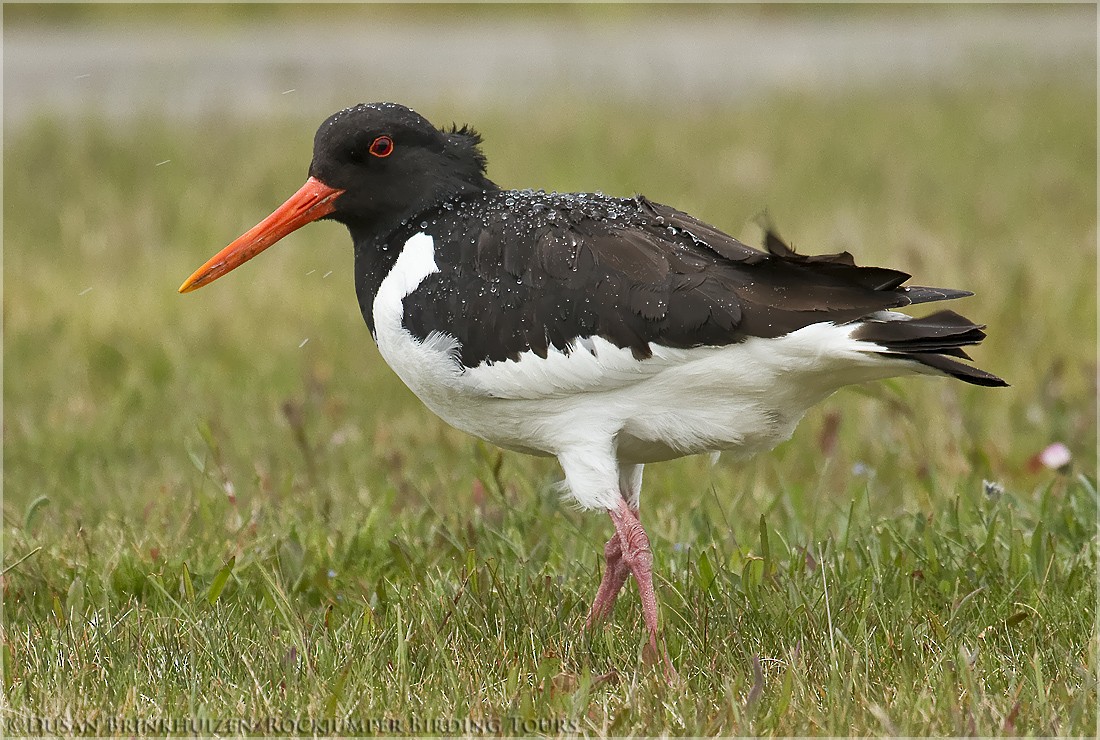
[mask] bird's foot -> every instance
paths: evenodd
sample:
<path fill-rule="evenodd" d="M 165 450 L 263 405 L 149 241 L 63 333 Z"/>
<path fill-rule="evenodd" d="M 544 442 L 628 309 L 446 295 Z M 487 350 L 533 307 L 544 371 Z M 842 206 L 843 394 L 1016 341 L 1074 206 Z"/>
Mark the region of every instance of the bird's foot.
<path fill-rule="evenodd" d="M 652 572 L 653 559 L 648 538 L 636 514 L 624 501 L 615 509 L 609 512 L 616 529 L 622 564 L 633 574 L 638 585 L 645 624 L 650 638 L 645 650 L 650 650 L 653 662 L 659 659 L 663 662 L 666 680 L 670 683 L 678 682 L 679 676 L 673 667 L 665 647 L 658 638 L 658 623 L 657 602 L 653 585 Z M 609 541 L 608 550 L 612 547 Z"/>
<path fill-rule="evenodd" d="M 642 654 L 644 662 L 648 665 L 654 665 L 660 662 L 663 669 L 665 682 L 670 685 L 680 684 L 680 677 L 673 665 L 663 641 L 659 640 L 656 635 L 651 634 L 650 639 L 643 648 Z"/>

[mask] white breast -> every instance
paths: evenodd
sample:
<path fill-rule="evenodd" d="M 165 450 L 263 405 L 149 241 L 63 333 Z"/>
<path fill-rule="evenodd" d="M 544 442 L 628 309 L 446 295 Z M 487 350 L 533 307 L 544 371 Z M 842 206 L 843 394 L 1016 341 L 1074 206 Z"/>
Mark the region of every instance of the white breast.
<path fill-rule="evenodd" d="M 435 262 L 433 237 L 425 233 L 418 233 L 411 237 L 404 245 L 396 262 L 382 282 L 376 295 L 372 309 L 377 333 L 383 334 L 378 327 L 383 324 L 389 328 L 400 327 L 403 314 L 403 299 L 413 292 L 430 275 L 439 271 Z"/>
<path fill-rule="evenodd" d="M 438 407 L 454 394 L 462 374 L 461 366 L 456 359 L 458 344 L 453 336 L 433 331 L 423 342 L 410 334 L 402 325 L 404 311 L 403 302 L 426 278 L 438 271 L 434 255 L 434 239 L 426 233 L 417 233 L 406 242 L 396 262 L 382 282 L 375 297 L 372 308 L 377 346 L 383 358 L 412 391 L 434 411 L 449 421 L 446 409 Z"/>

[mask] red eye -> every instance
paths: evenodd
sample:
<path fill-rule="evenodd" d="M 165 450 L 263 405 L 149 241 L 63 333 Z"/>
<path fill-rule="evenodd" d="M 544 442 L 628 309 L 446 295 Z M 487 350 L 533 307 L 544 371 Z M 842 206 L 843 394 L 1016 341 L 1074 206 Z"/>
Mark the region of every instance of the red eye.
<path fill-rule="evenodd" d="M 394 141 L 388 136 L 383 135 L 376 138 L 370 146 L 369 150 L 372 155 L 381 158 L 389 156 L 392 152 L 394 148 Z"/>

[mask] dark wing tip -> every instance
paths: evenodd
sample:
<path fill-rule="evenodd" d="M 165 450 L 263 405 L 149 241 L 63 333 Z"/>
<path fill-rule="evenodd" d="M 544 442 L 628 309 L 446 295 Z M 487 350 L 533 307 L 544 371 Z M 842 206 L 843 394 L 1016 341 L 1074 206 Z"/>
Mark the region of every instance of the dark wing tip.
<path fill-rule="evenodd" d="M 997 376 L 975 367 L 957 361 L 938 353 L 911 353 L 904 356 L 938 370 L 950 376 L 971 384 L 986 387 L 1009 387 L 1009 383 Z"/>
<path fill-rule="evenodd" d="M 904 286 L 899 288 L 912 304 L 951 300 L 973 296 L 975 294 L 970 291 L 946 288 L 919 286 Z"/>
<path fill-rule="evenodd" d="M 874 343 L 886 351 L 883 353 L 915 361 L 958 379 L 972 384 L 990 387 L 1003 387 L 1008 385 L 1004 380 L 990 373 L 950 358 L 970 359 L 962 347 L 980 344 L 985 338 L 984 327 L 952 311 L 944 310 L 921 318 L 887 321 L 866 321 L 853 332 L 853 338 Z"/>

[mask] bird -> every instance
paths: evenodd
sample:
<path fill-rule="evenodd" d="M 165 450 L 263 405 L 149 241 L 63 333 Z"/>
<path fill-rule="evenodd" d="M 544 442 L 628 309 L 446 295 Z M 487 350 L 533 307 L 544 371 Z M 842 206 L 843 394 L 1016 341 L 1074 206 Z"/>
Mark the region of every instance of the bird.
<path fill-rule="evenodd" d="M 481 136 L 470 125 L 437 127 L 407 106 L 384 102 L 358 104 L 330 115 L 317 129 L 306 183 L 281 206 L 202 265 L 178 289 L 185 294 L 220 278 L 305 224 L 326 218 L 346 225 L 353 244 L 355 288 L 359 306 L 382 358 L 424 404 L 450 425 L 507 450 L 558 459 L 568 497 L 581 509 L 607 512 L 614 530 L 603 551 L 605 566 L 585 623 L 587 629 L 605 623 L 629 577 L 637 584 L 647 638 L 642 651 L 677 675 L 660 636 L 650 540 L 639 518 L 643 465 L 701 453 L 760 453 L 789 438 L 807 410 L 845 385 L 907 375 L 942 375 L 983 387 L 1006 386 L 1005 380 L 971 365 L 964 349 L 985 339 L 985 327 L 947 309 L 917 319 L 894 309 L 974 295 L 968 291 L 905 285 L 911 276 L 899 270 L 857 265 L 849 252 L 808 256 L 795 251 L 768 224 L 762 249 L 754 248 L 689 214 L 646 198 L 502 188 L 488 178 Z"/>

